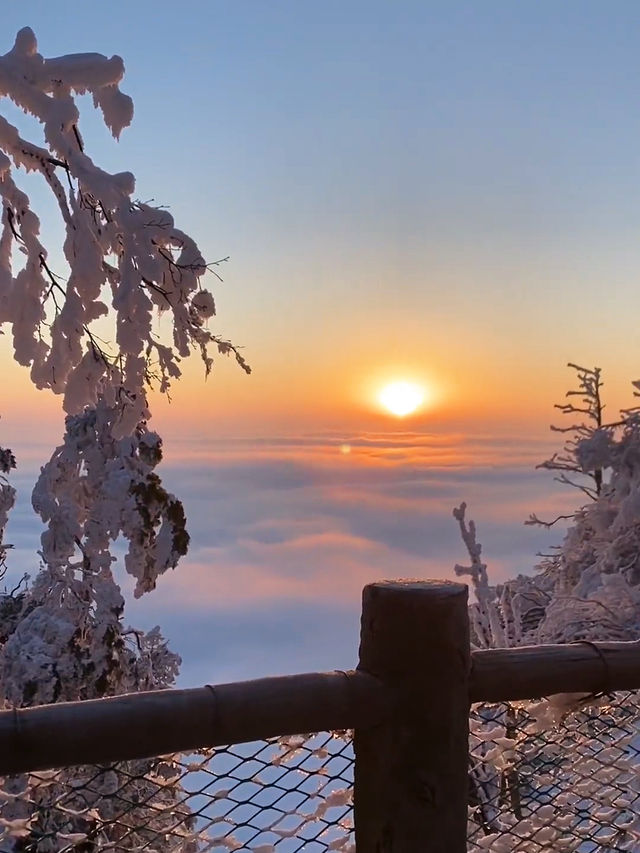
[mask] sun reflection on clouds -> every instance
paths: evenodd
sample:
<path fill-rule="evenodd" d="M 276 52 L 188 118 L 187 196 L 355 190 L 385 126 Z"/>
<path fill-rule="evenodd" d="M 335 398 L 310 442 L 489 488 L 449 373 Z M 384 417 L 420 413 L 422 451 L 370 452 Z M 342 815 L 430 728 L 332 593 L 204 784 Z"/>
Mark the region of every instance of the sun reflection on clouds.
<path fill-rule="evenodd" d="M 205 437 L 184 438 L 178 434 L 165 433 L 165 455 L 163 463 L 164 468 L 180 466 L 193 461 L 223 467 L 239 464 L 245 469 L 266 463 L 299 464 L 329 473 L 337 463 L 336 457 L 348 457 L 353 466 L 366 468 L 404 466 L 439 468 L 480 467 L 514 465 L 533 466 L 548 455 L 553 445 L 553 436 L 531 439 L 486 434 L 468 435 L 457 432 L 441 432 L 397 431 L 367 431 L 347 433 L 340 431 L 325 431 L 294 436 L 250 437 L 225 438 Z"/>

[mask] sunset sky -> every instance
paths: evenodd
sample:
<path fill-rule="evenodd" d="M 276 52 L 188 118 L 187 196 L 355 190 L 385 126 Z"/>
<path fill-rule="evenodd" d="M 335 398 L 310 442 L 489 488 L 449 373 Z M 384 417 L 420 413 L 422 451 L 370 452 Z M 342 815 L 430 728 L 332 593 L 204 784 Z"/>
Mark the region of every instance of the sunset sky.
<path fill-rule="evenodd" d="M 545 537 L 520 526 L 529 512 L 562 500 L 532 468 L 548 451 L 548 424 L 570 378 L 567 361 L 603 367 L 612 410 L 631 401 L 629 381 L 640 377 L 638 314 L 640 139 L 640 5 L 632 0 L 610 4 L 588 0 L 487 0 L 481 3 L 452 0 L 185 0 L 178 4 L 146 0 L 86 4 L 36 1 L 2 8 L 4 52 L 21 26 L 32 26 L 45 56 L 85 51 L 122 55 L 127 69 L 122 88 L 135 99 L 134 123 L 116 144 L 87 104 L 81 127 L 92 159 L 110 171 L 133 171 L 139 197 L 168 205 L 179 226 L 195 236 L 208 260 L 230 257 L 220 269 L 215 329 L 243 347 L 254 373 L 248 378 L 228 360 L 219 360 L 207 383 L 195 357 L 169 404 L 156 399 L 154 425 L 167 439 L 167 480 L 183 497 L 191 518 L 194 545 L 182 586 L 177 574 L 136 612 L 189 633 L 167 604 L 183 594 L 185 609 L 219 608 L 218 636 L 262 616 L 264 636 L 277 637 L 287 619 L 321 628 L 330 617 L 351 637 L 361 583 L 386 574 L 447 574 L 464 556 L 451 516 L 451 506 L 474 496 L 488 549 L 503 576 L 532 566 Z M 0 444 L 12 446 L 22 461 L 26 495 L 16 522 L 21 555 L 27 553 L 28 476 L 62 432 L 58 401 L 30 389 L 27 375 L 12 364 L 8 339 L 0 344 L 4 388 Z M 415 413 L 401 420 L 379 406 L 380 388 L 396 379 L 422 386 L 426 400 Z M 42 201 L 43 240 L 55 258 L 61 231 L 51 207 Z M 317 665 L 312 654 L 289 665 Z M 246 672 L 230 659 L 227 672 Z"/>

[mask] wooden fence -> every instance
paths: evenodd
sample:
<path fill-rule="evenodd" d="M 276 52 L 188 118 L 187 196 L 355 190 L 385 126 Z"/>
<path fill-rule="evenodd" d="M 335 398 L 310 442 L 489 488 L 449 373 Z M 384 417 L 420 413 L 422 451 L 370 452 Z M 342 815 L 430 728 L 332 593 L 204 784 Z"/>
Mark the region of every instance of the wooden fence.
<path fill-rule="evenodd" d="M 468 726 L 470 702 L 530 699 L 562 692 L 594 693 L 640 688 L 640 643 L 580 643 L 470 652 L 466 585 L 441 581 L 385 581 L 369 585 L 364 589 L 359 667 L 354 671 L 304 674 L 190 689 L 161 691 L 0 712 L 0 775 L 83 764 L 105 763 L 306 732 L 353 728 L 355 757 L 354 816 L 357 853 L 464 853 L 467 841 L 468 771 Z"/>

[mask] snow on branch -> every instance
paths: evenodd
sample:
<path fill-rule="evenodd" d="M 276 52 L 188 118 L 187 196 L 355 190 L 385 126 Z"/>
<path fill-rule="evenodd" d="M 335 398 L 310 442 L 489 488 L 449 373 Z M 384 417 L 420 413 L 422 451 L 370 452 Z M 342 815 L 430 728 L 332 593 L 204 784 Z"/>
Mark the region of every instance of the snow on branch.
<path fill-rule="evenodd" d="M 16 494 L 16 490 L 10 483 L 7 476 L 16 466 L 16 461 L 14 455 L 11 450 L 0 447 L 0 580 L 5 575 L 5 567 L 6 553 L 12 546 L 4 542 L 4 537 L 6 526 L 8 522 L 9 514 L 15 503 Z"/>
<path fill-rule="evenodd" d="M 603 386 L 600 368 L 585 368 L 573 363 L 567 365 L 577 373 L 578 387 L 565 392 L 569 402 L 562 404 L 555 404 L 555 408 L 567 415 L 582 415 L 582 419 L 568 426 L 551 426 L 551 431 L 568 434 L 563 451 L 554 454 L 536 467 L 543 469 L 561 472 L 556 479 L 560 483 L 574 487 L 580 491 L 590 500 L 596 500 L 602 489 L 604 469 L 610 466 L 610 450 L 612 429 L 620 424 L 607 425 L 603 423 L 603 414 L 605 407 L 602 401 L 601 391 Z M 569 475 L 586 476 L 594 485 L 587 485 Z M 536 516 L 531 516 L 529 523 L 546 523 L 537 521 Z"/>
<path fill-rule="evenodd" d="M 134 199 L 135 180 L 131 172 L 109 173 L 98 167 L 86 152 L 79 128 L 80 114 L 74 97 L 89 92 L 115 138 L 132 121 L 133 104 L 118 86 L 125 71 L 122 59 L 90 53 L 51 58 L 40 56 L 33 32 L 27 27 L 19 32 L 12 50 L 0 58 L 0 94 L 37 119 L 44 131 L 45 148 L 28 141 L 5 119 L 0 117 L 0 197 L 2 201 L 2 230 L 0 234 L 0 322 L 11 324 L 16 361 L 30 368 L 34 385 L 64 394 L 64 411 L 74 415 L 106 394 L 121 413 L 117 436 L 131 433 L 143 417 L 145 389 L 156 381 L 162 391 L 168 391 L 172 381 L 180 376 L 180 361 L 194 350 L 200 353 L 208 373 L 212 363 L 211 349 L 233 356 L 244 371 L 250 371 L 239 349 L 207 328 L 215 312 L 215 301 L 201 283 L 209 267 L 194 239 L 178 228 L 168 211 Z M 21 171 L 40 173 L 56 200 L 65 227 L 64 254 L 69 272 L 63 277 L 51 267 L 46 249 L 40 240 L 40 222 L 27 197 L 15 180 Z M 92 331 L 93 322 L 108 314 L 111 307 L 115 321 L 115 341 L 104 345 Z M 172 318 L 172 342 L 162 343 L 152 332 L 152 313 L 167 312 Z M 25 255 L 16 271 L 15 250 Z"/>
<path fill-rule="evenodd" d="M 461 535 L 471 560 L 470 566 L 463 566 L 456 564 L 454 569 L 457 576 L 469 575 L 471 579 L 472 587 L 476 597 L 476 604 L 471 606 L 470 612 L 474 633 L 481 648 L 502 647 L 507 645 L 504 631 L 496 603 L 496 589 L 489 585 L 486 564 L 480 560 L 482 545 L 477 541 L 474 520 L 466 521 L 466 503 L 463 503 L 452 511 L 458 523 Z"/>

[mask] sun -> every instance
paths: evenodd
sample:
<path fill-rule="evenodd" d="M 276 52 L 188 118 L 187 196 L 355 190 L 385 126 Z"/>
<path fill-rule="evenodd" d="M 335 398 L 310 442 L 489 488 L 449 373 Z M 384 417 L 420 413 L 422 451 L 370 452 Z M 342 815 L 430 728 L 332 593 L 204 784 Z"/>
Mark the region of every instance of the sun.
<path fill-rule="evenodd" d="M 420 386 L 414 383 L 406 381 L 395 381 L 388 384 L 382 388 L 378 395 L 378 399 L 382 406 L 394 415 L 398 417 L 403 417 L 412 413 L 425 401 L 425 390 Z"/>

